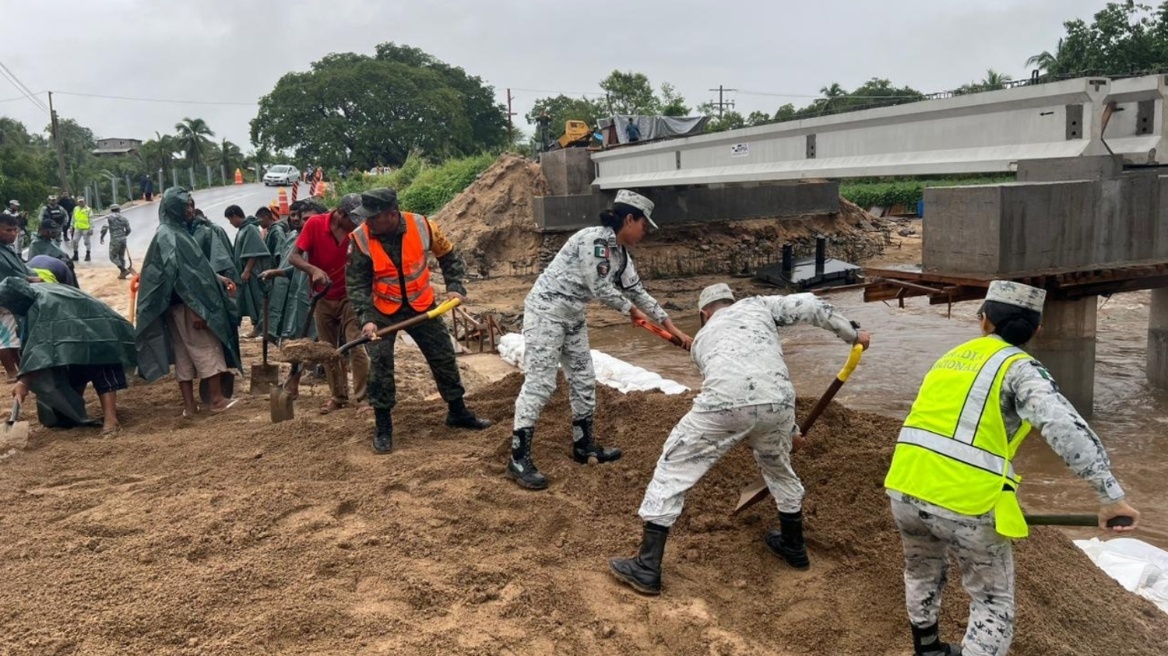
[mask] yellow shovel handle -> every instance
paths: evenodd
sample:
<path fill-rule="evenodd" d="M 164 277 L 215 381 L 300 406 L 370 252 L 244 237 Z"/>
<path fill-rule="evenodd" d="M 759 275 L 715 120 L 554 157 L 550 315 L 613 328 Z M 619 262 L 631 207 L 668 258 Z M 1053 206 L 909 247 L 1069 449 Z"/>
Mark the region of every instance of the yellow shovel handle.
<path fill-rule="evenodd" d="M 457 298 L 451 298 L 429 311 L 428 311 L 426 316 L 430 319 L 433 319 L 446 313 L 456 308 L 461 304 L 461 300 Z"/>
<path fill-rule="evenodd" d="M 846 382 L 858 365 L 861 359 L 862 354 L 864 350 L 863 346 L 859 344 L 855 344 L 852 348 L 847 361 L 837 376 L 837 379 L 842 382 Z"/>

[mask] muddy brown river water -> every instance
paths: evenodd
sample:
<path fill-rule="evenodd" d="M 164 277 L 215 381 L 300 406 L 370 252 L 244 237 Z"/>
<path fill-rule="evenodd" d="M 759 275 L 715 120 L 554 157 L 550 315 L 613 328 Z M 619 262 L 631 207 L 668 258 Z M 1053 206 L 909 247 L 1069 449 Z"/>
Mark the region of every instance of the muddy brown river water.
<path fill-rule="evenodd" d="M 1151 389 L 1144 374 L 1149 293 L 1137 292 L 1100 299 L 1095 390 L 1095 412 L 1090 422 L 1106 444 L 1115 474 L 1127 492 L 1129 501 L 1142 512 L 1143 528 L 1134 536 L 1168 549 L 1168 392 Z M 909 301 L 905 309 L 881 303 L 863 303 L 860 292 L 842 292 L 828 297 L 838 309 L 873 333 L 873 345 L 836 399 L 850 408 L 904 418 L 928 369 L 946 350 L 977 335 L 976 302 L 954 305 L 952 319 L 946 319 L 946 306 L 929 306 L 923 298 Z M 1021 499 L 1029 512 L 1091 513 L 1098 509 L 1090 488 L 1071 474 L 1058 456 L 1035 434 L 1023 446 L 1017 465 L 1023 479 Z M 632 326 L 620 325 L 592 331 L 592 347 L 697 389 L 702 381 L 687 353 Z M 810 326 L 796 326 L 784 332 L 784 353 L 798 393 L 808 397 L 822 394 L 847 357 L 847 348 L 829 333 Z M 674 318 L 691 335 L 699 329 L 696 316 Z M 1099 533 L 1089 529 L 1071 529 L 1074 537 L 1090 537 Z"/>

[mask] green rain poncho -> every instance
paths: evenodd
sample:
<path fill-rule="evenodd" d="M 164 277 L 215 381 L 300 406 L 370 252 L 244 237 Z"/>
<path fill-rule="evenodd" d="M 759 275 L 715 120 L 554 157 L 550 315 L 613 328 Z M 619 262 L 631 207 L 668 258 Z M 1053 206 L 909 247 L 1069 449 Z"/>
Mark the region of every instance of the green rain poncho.
<path fill-rule="evenodd" d="M 236 268 L 232 244 L 225 230 L 217 224 L 204 217 L 196 217 L 193 223 L 193 236 L 216 273 L 233 281 L 238 288 L 241 282 L 239 272 Z M 235 326 L 239 326 L 241 319 L 236 298 L 229 297 L 231 318 Z"/>
<path fill-rule="evenodd" d="M 275 221 L 267 229 L 264 235 L 264 242 L 274 261 L 279 258 L 283 250 L 285 240 L 289 237 L 290 228 L 286 221 Z"/>
<path fill-rule="evenodd" d="M 226 364 L 230 368 L 241 369 L 241 363 L 237 328 L 230 316 L 228 295 L 198 243 L 188 231 L 185 216 L 189 201 L 189 192 L 178 186 L 165 192 L 159 208 L 160 224 L 141 265 L 135 345 L 137 349 L 139 375 L 151 382 L 166 375 L 175 359 L 166 317 L 173 298 L 177 298 L 204 320 L 223 346 Z"/>
<path fill-rule="evenodd" d="M 8 248 L 4 247 L 0 247 L 0 279 L 10 277 L 15 277 L 26 278 L 37 274 L 30 271 L 25 264 L 15 252 Z"/>
<path fill-rule="evenodd" d="M 273 280 L 270 299 L 271 307 L 271 327 L 268 333 L 271 339 L 300 338 L 310 305 L 309 291 L 310 280 L 307 274 L 293 267 L 289 260 L 291 254 L 295 249 L 295 243 L 299 232 L 291 232 L 282 243 L 279 252 L 280 259 L 279 266 L 288 277 L 277 278 Z M 315 323 L 310 323 L 307 338 L 315 338 Z"/>
<path fill-rule="evenodd" d="M 29 259 L 38 255 L 46 255 L 67 261 L 71 261 L 68 255 L 51 240 L 45 239 L 39 235 L 35 235 L 30 243 L 28 255 Z"/>
<path fill-rule="evenodd" d="M 254 258 L 258 260 L 252 271 L 250 281 L 239 285 L 237 294 L 240 315 L 249 317 L 254 325 L 258 327 L 262 310 L 263 287 L 258 275 L 271 264 L 271 254 L 264 242 L 257 219 L 249 215 L 238 229 L 234 244 L 234 256 L 237 270 L 242 274 L 249 259 Z"/>
<path fill-rule="evenodd" d="M 70 387 L 65 367 L 73 365 L 119 364 L 132 369 L 136 363 L 134 327 L 109 306 L 78 289 L 67 285 L 46 283 L 32 284 L 20 277 L 10 277 L 0 283 L 0 306 L 27 320 L 27 336 L 23 345 L 20 372 L 37 398 L 39 420 L 44 426 L 66 427 L 95 424 L 86 414 L 84 398 Z"/>

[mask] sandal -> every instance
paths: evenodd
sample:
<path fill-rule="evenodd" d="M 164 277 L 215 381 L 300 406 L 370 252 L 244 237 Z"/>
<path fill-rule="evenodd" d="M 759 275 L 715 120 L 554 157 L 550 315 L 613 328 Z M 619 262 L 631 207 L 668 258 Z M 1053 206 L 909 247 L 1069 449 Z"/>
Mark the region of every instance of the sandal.
<path fill-rule="evenodd" d="M 225 412 L 234 406 L 239 402 L 239 399 L 230 399 L 226 406 L 221 409 L 211 409 L 210 412 L 211 415 L 217 415 L 221 414 Z"/>
<path fill-rule="evenodd" d="M 339 403 L 331 399 L 323 405 L 320 410 L 320 415 L 325 415 L 345 408 L 348 406 L 348 402 L 341 402 Z"/>

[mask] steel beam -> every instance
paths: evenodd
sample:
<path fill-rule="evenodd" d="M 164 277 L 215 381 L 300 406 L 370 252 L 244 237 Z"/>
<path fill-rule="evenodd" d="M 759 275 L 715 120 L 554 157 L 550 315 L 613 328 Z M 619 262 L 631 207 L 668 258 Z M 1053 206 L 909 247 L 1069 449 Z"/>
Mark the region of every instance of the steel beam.
<path fill-rule="evenodd" d="M 1164 110 L 1166 91 L 1165 76 L 1159 75 L 1125 79 L 1083 78 L 952 97 L 612 149 L 592 154 L 598 173 L 593 185 L 599 189 L 760 182 L 809 178 L 840 178 L 897 175 L 959 174 L 1014 171 L 1017 161 L 1112 154 L 1122 155 L 1126 163 L 1140 165 L 1168 164 L 1168 115 Z"/>

